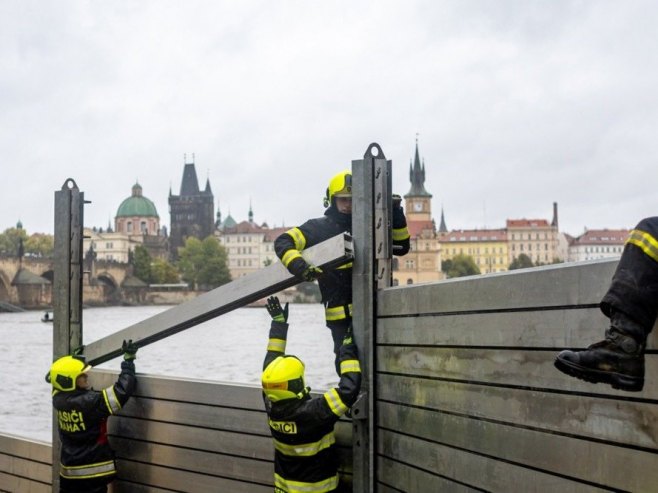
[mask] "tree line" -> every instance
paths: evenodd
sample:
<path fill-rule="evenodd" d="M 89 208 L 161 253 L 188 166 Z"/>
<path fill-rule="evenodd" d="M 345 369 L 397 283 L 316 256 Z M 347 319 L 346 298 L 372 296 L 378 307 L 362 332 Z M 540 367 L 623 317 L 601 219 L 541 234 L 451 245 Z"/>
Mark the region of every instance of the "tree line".
<path fill-rule="evenodd" d="M 206 290 L 211 289 L 231 281 L 226 250 L 215 237 L 210 236 L 202 240 L 191 237 L 187 239 L 184 246 L 179 249 L 179 259 L 174 262 L 159 258 L 153 258 L 145 247 L 138 244 L 130 254 L 130 262 L 133 266 L 133 275 L 148 284 L 162 284 L 186 282 L 194 289 Z M 0 233 L 0 255 L 14 257 L 20 256 L 49 258 L 53 256 L 54 244 L 54 235 L 39 233 L 29 235 L 24 228 L 11 227 Z"/>

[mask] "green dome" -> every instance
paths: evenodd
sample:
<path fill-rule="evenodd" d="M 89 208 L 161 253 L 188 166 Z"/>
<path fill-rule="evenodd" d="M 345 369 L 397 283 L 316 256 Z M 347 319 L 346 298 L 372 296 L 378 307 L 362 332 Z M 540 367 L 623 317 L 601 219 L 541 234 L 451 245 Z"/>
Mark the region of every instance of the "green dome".
<path fill-rule="evenodd" d="M 147 198 L 142 196 L 142 188 L 137 182 L 132 189 L 132 196 L 124 200 L 119 207 L 116 217 L 132 217 L 136 216 L 145 217 L 159 217 L 155 206 L 152 201 Z"/>

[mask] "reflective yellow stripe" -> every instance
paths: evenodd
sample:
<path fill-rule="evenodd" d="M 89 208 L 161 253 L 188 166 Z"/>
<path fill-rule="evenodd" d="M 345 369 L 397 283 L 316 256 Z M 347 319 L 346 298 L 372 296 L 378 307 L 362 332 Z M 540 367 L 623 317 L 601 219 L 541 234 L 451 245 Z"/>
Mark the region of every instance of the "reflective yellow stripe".
<path fill-rule="evenodd" d="M 630 243 L 640 248 L 643 252 L 654 260 L 658 262 L 658 241 L 648 233 L 640 230 L 632 230 L 626 243 Z"/>
<path fill-rule="evenodd" d="M 100 463 L 81 466 L 65 466 L 61 463 L 60 474 L 61 476 L 67 478 L 75 478 L 77 479 L 99 477 L 109 475 L 115 472 L 114 460 Z"/>
<path fill-rule="evenodd" d="M 341 375 L 348 372 L 361 372 L 359 361 L 355 359 L 356 360 L 345 360 L 340 362 L 340 371 Z"/>
<path fill-rule="evenodd" d="M 329 308 L 325 308 L 325 319 L 328 321 L 334 321 L 346 319 L 347 317 L 352 315 L 352 304 L 348 304 L 348 313 L 346 313 L 344 306 L 333 307 Z"/>
<path fill-rule="evenodd" d="M 286 342 L 286 340 L 272 338 L 270 339 L 269 340 L 267 350 L 270 351 L 281 352 L 285 352 Z"/>
<path fill-rule="evenodd" d="M 331 477 L 321 481 L 312 483 L 288 480 L 275 473 L 275 487 L 290 493 L 321 493 L 333 491 L 338 487 L 338 476 L 337 474 Z"/>
<path fill-rule="evenodd" d="M 322 450 L 327 449 L 335 443 L 335 436 L 333 431 L 328 433 L 316 442 L 291 445 L 293 444 L 286 444 L 274 439 L 274 445 L 276 450 L 287 456 L 305 457 L 314 456 Z"/>
<path fill-rule="evenodd" d="M 410 235 L 407 227 L 402 227 L 404 228 L 393 229 L 392 232 L 392 237 L 393 241 L 402 241 L 410 238 Z"/>
<path fill-rule="evenodd" d="M 333 413 L 338 416 L 341 416 L 346 413 L 349 408 L 344 404 L 338 393 L 336 389 L 334 388 L 324 394 L 324 397 Z"/>
<path fill-rule="evenodd" d="M 352 268 L 353 264 L 353 262 L 349 262 L 345 264 L 338 267 L 337 266 L 337 270 L 340 269 L 345 269 Z"/>
<path fill-rule="evenodd" d="M 112 386 L 107 388 L 102 391 L 106 405 L 108 409 L 111 414 L 115 414 L 121 409 L 121 405 L 116 395 L 114 390 L 114 386 Z"/>
<path fill-rule="evenodd" d="M 296 250 L 289 250 L 283 255 L 281 260 L 285 267 L 289 267 L 288 266 L 291 262 L 297 258 L 302 258 L 302 256 L 300 252 Z"/>
<path fill-rule="evenodd" d="M 296 227 L 291 229 L 286 232 L 293 240 L 296 250 L 303 250 L 306 245 L 306 239 L 305 237 L 299 228 Z"/>

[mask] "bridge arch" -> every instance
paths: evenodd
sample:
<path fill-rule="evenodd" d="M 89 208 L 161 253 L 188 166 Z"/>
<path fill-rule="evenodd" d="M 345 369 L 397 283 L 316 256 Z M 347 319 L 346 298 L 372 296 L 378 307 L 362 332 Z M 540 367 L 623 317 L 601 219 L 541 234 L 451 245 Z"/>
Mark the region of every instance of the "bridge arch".
<path fill-rule="evenodd" d="M 121 295 L 118 284 L 112 275 L 106 272 L 102 272 L 97 274 L 96 279 L 98 283 L 103 289 L 103 296 L 105 300 L 111 302 L 119 300 Z"/>

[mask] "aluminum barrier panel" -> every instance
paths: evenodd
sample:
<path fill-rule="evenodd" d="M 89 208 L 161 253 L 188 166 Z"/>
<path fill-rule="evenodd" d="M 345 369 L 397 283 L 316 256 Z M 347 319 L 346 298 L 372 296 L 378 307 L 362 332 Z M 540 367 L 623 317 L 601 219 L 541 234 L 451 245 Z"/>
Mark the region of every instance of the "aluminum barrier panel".
<path fill-rule="evenodd" d="M 431 284 L 390 288 L 379 292 L 376 351 L 378 491 L 535 491 L 539 492 L 622 491 L 648 492 L 658 490 L 658 347 L 656 330 L 648 341 L 645 390 L 637 393 L 618 391 L 604 384 L 593 385 L 564 375 L 553 367 L 554 358 L 561 349 L 582 348 L 603 338 L 608 321 L 597 308 L 615 269 L 615 260 L 589 263 L 567 264 L 451 280 Z"/>

